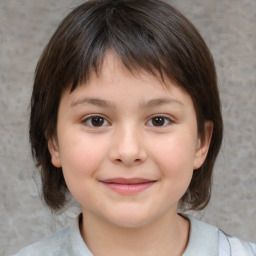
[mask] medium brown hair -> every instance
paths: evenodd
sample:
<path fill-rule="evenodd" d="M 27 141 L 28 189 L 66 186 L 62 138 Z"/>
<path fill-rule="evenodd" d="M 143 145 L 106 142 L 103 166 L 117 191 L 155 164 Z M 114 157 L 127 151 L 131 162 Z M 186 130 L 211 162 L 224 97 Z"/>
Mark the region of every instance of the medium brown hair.
<path fill-rule="evenodd" d="M 75 9 L 64 19 L 50 40 L 43 52 L 36 68 L 31 104 L 30 129 L 30 139 L 33 156 L 41 175 L 43 196 L 46 203 L 52 210 L 58 210 L 62 208 L 68 199 L 69 192 L 65 182 L 61 168 L 54 167 L 51 163 L 51 158 L 47 144 L 47 140 L 56 136 L 57 114 L 62 92 L 67 89 L 71 91 L 88 80 L 92 72 L 99 74 L 105 55 L 108 50 L 115 52 L 127 69 L 133 72 L 137 70 L 144 70 L 163 79 L 169 79 L 185 90 L 191 97 L 195 106 L 199 134 L 204 137 L 204 122 L 211 120 L 214 126 L 211 143 L 206 160 L 200 168 L 194 171 L 190 185 L 180 201 L 180 206 L 186 209 L 201 210 L 208 204 L 210 197 L 213 167 L 221 145 L 223 128 L 216 74 L 213 58 L 207 46 L 197 30 L 180 12 L 163 1 L 153 0 L 92 0 L 86 2 Z"/>

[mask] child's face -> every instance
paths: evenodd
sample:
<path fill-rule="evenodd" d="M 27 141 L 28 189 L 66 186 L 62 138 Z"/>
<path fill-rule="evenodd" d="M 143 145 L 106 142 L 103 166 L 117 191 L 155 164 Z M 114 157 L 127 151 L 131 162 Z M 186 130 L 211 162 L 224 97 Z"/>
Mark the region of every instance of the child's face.
<path fill-rule="evenodd" d="M 65 179 L 70 192 L 81 205 L 84 213 L 119 226 L 128 227 L 138 227 L 146 224 L 168 213 L 176 214 L 178 202 L 187 189 L 192 178 L 193 170 L 199 168 L 206 156 L 208 144 L 200 140 L 197 131 L 196 113 L 190 96 L 181 89 L 169 82 L 167 88 L 155 78 L 145 73 L 135 76 L 125 69 L 118 59 L 109 53 L 105 59 L 100 77 L 93 75 L 89 82 L 85 85 L 77 87 L 72 93 L 65 91 L 61 99 L 58 115 L 57 130 L 57 140 L 49 140 L 49 147 L 52 157 L 52 163 L 57 167 L 62 167 Z M 92 115 L 98 116 L 90 119 Z"/>

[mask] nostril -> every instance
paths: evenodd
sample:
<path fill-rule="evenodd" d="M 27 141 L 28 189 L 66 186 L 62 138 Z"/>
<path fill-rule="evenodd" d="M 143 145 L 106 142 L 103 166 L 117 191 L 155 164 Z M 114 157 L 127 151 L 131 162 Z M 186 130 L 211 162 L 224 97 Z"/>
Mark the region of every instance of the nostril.
<path fill-rule="evenodd" d="M 139 159 L 134 159 L 133 161 L 131 160 L 126 161 L 121 159 L 115 159 L 115 162 L 118 163 L 122 163 L 131 165 L 134 164 L 138 164 L 142 162 L 142 160 L 138 158 Z"/>

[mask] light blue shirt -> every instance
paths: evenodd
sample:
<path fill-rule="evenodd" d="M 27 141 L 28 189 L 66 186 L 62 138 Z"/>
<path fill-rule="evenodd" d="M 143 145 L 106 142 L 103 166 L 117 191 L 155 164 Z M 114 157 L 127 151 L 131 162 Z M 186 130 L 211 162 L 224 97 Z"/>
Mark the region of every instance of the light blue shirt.
<path fill-rule="evenodd" d="M 228 236 L 223 232 L 218 229 L 218 228 L 200 221 L 189 215 L 183 215 L 190 220 L 190 232 L 188 245 L 182 256 L 237 256 L 256 256 L 256 244 L 245 242 L 237 238 Z M 72 227 L 64 229 L 36 243 L 24 248 L 14 256 L 94 256 L 84 242 L 79 229 L 79 216 Z"/>

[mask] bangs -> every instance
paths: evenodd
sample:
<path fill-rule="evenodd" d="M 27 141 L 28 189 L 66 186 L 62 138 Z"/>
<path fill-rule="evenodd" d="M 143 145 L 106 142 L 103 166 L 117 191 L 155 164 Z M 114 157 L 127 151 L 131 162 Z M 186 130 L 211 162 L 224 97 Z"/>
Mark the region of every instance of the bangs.
<path fill-rule="evenodd" d="M 145 19 L 143 28 L 137 19 L 132 18 L 133 12 L 132 11 L 128 18 L 127 11 L 123 12 L 119 9 L 114 8 L 104 9 L 104 14 L 106 14 L 99 17 L 93 14 L 89 21 L 85 21 L 85 24 L 94 24 L 93 29 L 91 29 L 88 25 L 82 28 L 79 36 L 73 35 L 77 42 L 71 39 L 71 41 L 68 45 L 72 44 L 74 42 L 72 47 L 79 46 L 79 48 L 74 51 L 76 53 L 70 61 L 68 59 L 70 72 L 66 69 L 69 74 L 74 74 L 69 83 L 65 80 L 64 84 L 72 84 L 71 91 L 75 89 L 77 85 L 86 83 L 90 78 L 91 73 L 94 72 L 98 75 L 100 74 L 102 65 L 107 52 L 111 51 L 120 59 L 123 64 L 131 73 L 135 73 L 141 70 L 143 70 L 155 76 L 160 76 L 163 81 L 164 75 L 172 78 L 171 73 L 167 71 L 167 66 L 165 63 L 164 52 L 163 47 L 159 45 L 160 40 L 154 36 L 150 29 L 145 28 Z M 157 28 L 152 28 L 152 24 L 146 24 L 151 25 L 151 29 L 157 30 Z"/>
<path fill-rule="evenodd" d="M 53 66 L 52 77 L 63 89 L 70 87 L 72 92 L 76 88 L 78 84 L 83 84 L 88 81 L 92 72 L 95 72 L 99 76 L 106 53 L 110 51 L 116 54 L 127 69 L 132 73 L 143 70 L 154 76 L 160 77 L 163 82 L 165 77 L 174 81 L 181 85 L 187 82 L 182 78 L 189 77 L 189 67 L 197 65 L 194 57 L 195 65 L 190 65 L 186 64 L 187 61 L 191 62 L 193 53 L 186 42 L 190 42 L 176 34 L 181 33 L 184 29 L 177 17 L 177 11 L 173 10 L 171 22 L 167 12 L 163 10 L 161 12 L 167 16 L 152 22 L 152 18 L 158 15 L 152 6 L 155 1 L 144 1 L 143 11 L 139 4 L 136 9 L 136 1 L 130 6 L 129 2 L 120 4 L 116 1 L 112 1 L 108 4 L 104 1 L 98 1 L 95 7 L 95 0 L 91 8 L 89 0 L 82 8 L 76 9 L 69 15 L 59 27 L 52 39 L 56 48 L 50 47 L 51 51 L 51 55 L 57 65 Z M 191 76 L 190 82 L 196 78 Z M 75 23 L 74 18 L 80 21 Z M 186 69 L 186 75 L 182 72 Z"/>

